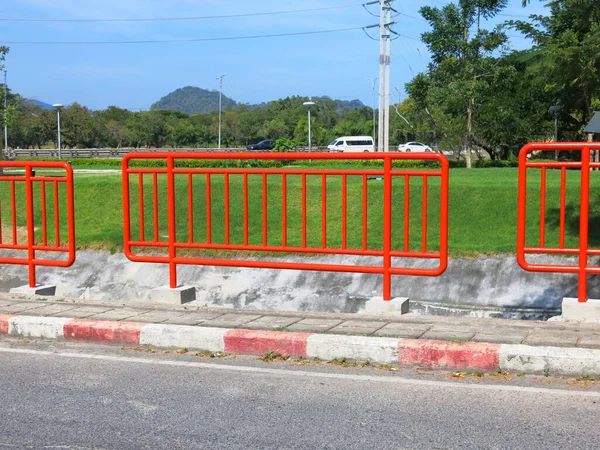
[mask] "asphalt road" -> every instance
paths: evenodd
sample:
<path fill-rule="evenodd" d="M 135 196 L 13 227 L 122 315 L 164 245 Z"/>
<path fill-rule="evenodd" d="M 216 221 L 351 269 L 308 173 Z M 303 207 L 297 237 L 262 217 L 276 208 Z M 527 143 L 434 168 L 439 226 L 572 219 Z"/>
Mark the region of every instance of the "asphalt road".
<path fill-rule="evenodd" d="M 398 371 L 330 367 L 326 365 L 297 366 L 289 363 L 267 363 L 250 358 L 220 360 L 184 355 L 140 352 L 95 346 L 21 342 L 1 340 L 0 348 L 0 449 L 66 449 L 97 448 L 108 449 L 245 448 L 508 448 L 547 449 L 551 448 L 586 449 L 599 448 L 598 430 L 600 397 L 598 386 L 573 386 L 562 380 L 514 376 L 510 382 L 494 381 L 472 377 L 453 379 L 446 374 L 402 369 Z"/>

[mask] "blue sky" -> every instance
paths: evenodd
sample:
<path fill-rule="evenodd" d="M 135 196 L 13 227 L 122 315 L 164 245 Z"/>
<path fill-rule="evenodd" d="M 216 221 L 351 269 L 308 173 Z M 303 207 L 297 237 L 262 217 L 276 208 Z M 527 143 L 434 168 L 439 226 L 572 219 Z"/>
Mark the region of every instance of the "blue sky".
<path fill-rule="evenodd" d="M 240 102 L 257 103 L 292 95 L 323 95 L 348 100 L 357 98 L 370 105 L 373 99 L 370 82 L 365 78 L 378 76 L 378 42 L 368 38 L 362 30 L 335 33 L 247 40 L 125 45 L 39 45 L 7 44 L 12 48 L 7 60 L 8 84 L 13 90 L 25 96 L 50 103 L 71 103 L 76 101 L 93 109 L 102 109 L 114 105 L 135 110 L 148 108 L 156 100 L 177 88 L 189 85 L 210 89 L 218 89 L 217 75 L 226 74 L 223 93 Z M 45 23 L 0 22 L 0 45 L 10 41 L 111 41 L 188 39 L 288 33 L 360 27 L 379 22 L 363 8 L 360 1 L 344 0 L 2 0 L 1 18 L 60 19 L 88 19 L 155 18 L 239 14 L 343 6 L 347 7 L 325 11 L 290 14 L 173 22 Z M 401 88 L 417 73 L 424 70 L 428 62 L 427 48 L 420 41 L 402 38 L 393 42 L 392 51 L 391 86 Z M 425 21 L 398 16 L 395 31 L 417 39 L 429 27 Z M 441 0 L 413 0 L 409 2 L 397 0 L 394 7 L 403 13 L 417 17 L 420 6 L 440 6 L 449 2 Z M 527 9 L 520 8 L 521 0 L 510 0 L 506 15 L 524 15 L 544 12 L 542 4 L 535 1 Z M 510 40 L 514 48 L 528 47 L 527 39 L 515 38 Z M 505 15 L 492 23 L 509 19 Z"/>

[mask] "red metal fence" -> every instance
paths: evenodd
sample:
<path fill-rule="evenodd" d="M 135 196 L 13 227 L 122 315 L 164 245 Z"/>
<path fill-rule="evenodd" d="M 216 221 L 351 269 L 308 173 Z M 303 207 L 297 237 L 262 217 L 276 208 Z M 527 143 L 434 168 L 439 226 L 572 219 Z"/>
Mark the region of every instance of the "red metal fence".
<path fill-rule="evenodd" d="M 75 257 L 73 174 L 72 168 L 68 163 L 55 162 L 0 161 L 0 167 L 4 172 L 0 179 L 0 264 L 10 264 L 27 265 L 29 269 L 29 283 L 32 288 L 36 286 L 36 266 L 68 267 L 73 264 Z M 18 256 L 6 256 L 7 251 L 17 251 Z M 48 174 L 35 174 L 36 170 L 42 172 Z"/>
<path fill-rule="evenodd" d="M 448 162 L 444 156 L 432 153 L 415 154 L 393 153 L 332 154 L 328 153 L 222 153 L 204 154 L 136 153 L 123 158 L 123 181 L 125 254 L 131 261 L 170 264 L 170 287 L 177 287 L 177 264 L 187 264 L 382 274 L 383 278 L 383 297 L 388 301 L 391 296 L 391 275 L 437 276 L 445 271 L 447 264 L 448 181 Z M 381 258 L 379 265 L 352 265 L 322 263 L 269 261 L 264 258 L 249 260 L 239 258 L 240 252 L 351 255 Z M 437 267 L 394 267 L 392 258 L 438 260 Z M 415 169 L 394 168 L 393 162 L 403 160 L 434 161 L 433 168 Z M 369 163 L 339 170 L 334 164 L 361 160 Z M 308 161 L 321 167 L 292 167 L 290 161 Z M 287 167 L 268 167 L 267 161 L 288 161 Z M 222 255 L 230 250 L 238 252 L 233 259 Z"/>
<path fill-rule="evenodd" d="M 600 267 L 589 265 L 589 256 L 600 255 L 600 249 L 589 248 L 590 194 L 590 172 L 592 168 L 600 168 L 600 163 L 591 162 L 591 151 L 600 151 L 600 143 L 533 143 L 525 146 L 520 152 L 519 159 L 518 229 L 517 244 L 517 259 L 520 266 L 529 271 L 567 273 L 575 273 L 579 274 L 578 298 L 581 303 L 587 301 L 587 274 L 600 274 Z M 526 260 L 528 254 L 563 255 L 578 256 L 578 264 L 531 263 Z M 542 151 L 555 151 L 564 152 L 565 159 L 550 162 L 531 160 L 532 153 Z M 567 183 L 567 178 L 578 178 L 578 192 L 579 202 L 575 202 L 576 208 L 566 200 L 573 197 L 573 192 L 568 196 L 568 186 L 574 186 Z M 532 169 L 539 173 L 539 193 L 535 187 L 536 198 L 528 198 L 527 193 L 532 187 L 528 174 Z M 553 199 L 549 194 L 549 177 L 558 188 Z M 549 235 L 552 223 L 547 219 L 549 214 L 553 215 L 549 220 L 557 225 L 557 235 Z M 574 221 L 575 229 L 569 237 L 567 226 Z M 526 234 L 528 228 L 535 239 L 528 242 Z M 531 224 L 531 216 L 527 216 L 529 209 L 534 215 L 535 223 Z M 535 228 L 540 232 L 534 235 Z M 526 245 L 533 241 L 535 245 Z M 549 204 L 554 203 L 554 209 Z"/>

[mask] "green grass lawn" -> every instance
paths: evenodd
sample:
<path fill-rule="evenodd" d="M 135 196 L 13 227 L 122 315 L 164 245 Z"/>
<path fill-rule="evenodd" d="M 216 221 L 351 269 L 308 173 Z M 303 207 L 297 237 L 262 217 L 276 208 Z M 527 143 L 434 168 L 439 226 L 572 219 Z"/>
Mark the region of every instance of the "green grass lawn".
<path fill-rule="evenodd" d="M 476 255 L 483 253 L 515 252 L 517 217 L 517 169 L 509 168 L 485 169 L 454 169 L 450 171 L 449 251 L 452 256 Z M 105 248 L 116 251 L 123 246 L 123 230 L 121 176 L 117 175 L 76 174 L 75 181 L 76 233 L 78 248 Z M 362 177 L 349 175 L 347 186 L 347 248 L 361 248 L 363 244 L 362 213 Z M 309 175 L 307 179 L 307 246 L 322 247 L 322 187 L 320 175 Z M 326 241 L 327 247 L 341 247 L 342 219 L 341 211 L 342 183 L 340 175 L 327 178 L 327 214 Z M 287 181 L 287 246 L 302 246 L 301 210 L 301 176 L 289 175 Z M 383 203 L 383 181 L 368 180 L 368 215 L 367 246 L 379 250 L 382 241 Z M 281 175 L 269 175 L 267 201 L 268 245 L 282 245 L 282 196 Z M 262 220 L 262 176 L 252 174 L 248 179 L 248 243 L 259 245 L 263 243 Z M 242 175 L 230 175 L 230 242 L 237 245 L 244 242 L 244 209 Z M 548 171 L 547 183 L 546 234 L 547 245 L 558 245 L 560 171 Z M 207 235 L 205 175 L 195 175 L 193 179 L 193 241 L 199 243 L 206 242 Z M 211 235 L 213 243 L 225 243 L 223 175 L 212 175 Z M 569 171 L 567 179 L 567 245 L 577 246 L 578 240 L 579 171 Z M 423 192 L 421 178 L 414 178 L 410 184 L 410 237 L 408 245 L 411 250 L 422 249 L 422 232 L 421 200 Z M 431 178 L 428 184 L 428 207 L 427 250 L 434 251 L 439 247 L 439 179 Z M 393 222 L 392 233 L 393 249 L 404 249 L 404 178 L 396 178 L 393 185 Z M 178 175 L 176 179 L 177 240 L 189 241 L 188 190 L 187 175 Z M 539 226 L 539 170 L 530 170 L 531 187 L 528 192 L 528 245 L 536 245 Z M 144 176 L 144 232 L 146 240 L 154 238 L 154 212 L 152 206 L 152 177 Z M 167 227 L 166 179 L 158 176 L 159 212 L 158 237 L 166 242 Z M 139 239 L 139 196 L 137 176 L 131 182 L 132 239 Z M 9 183 L 0 181 L 0 210 L 5 231 L 10 225 Z M 600 227 L 594 226 L 600 218 L 600 202 L 591 200 L 590 245 L 600 245 Z M 40 189 L 36 186 L 36 224 L 40 222 Z M 591 192 L 600 186 L 600 173 L 592 172 Z M 53 216 L 52 192 L 47 191 L 48 215 Z M 24 208 L 18 209 L 17 222 L 20 227 L 25 224 Z M 17 188 L 18 200 L 23 198 L 23 191 Z M 66 224 L 62 216 L 61 225 L 64 234 Z"/>

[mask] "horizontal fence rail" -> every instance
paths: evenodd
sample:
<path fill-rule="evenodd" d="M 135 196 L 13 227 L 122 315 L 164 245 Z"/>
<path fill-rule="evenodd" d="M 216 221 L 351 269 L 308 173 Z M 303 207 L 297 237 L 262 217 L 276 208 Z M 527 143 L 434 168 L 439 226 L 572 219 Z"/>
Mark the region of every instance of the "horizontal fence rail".
<path fill-rule="evenodd" d="M 0 264 L 28 265 L 29 271 L 29 287 L 36 287 L 36 266 L 67 267 L 72 265 L 75 259 L 75 228 L 74 213 L 73 172 L 71 166 L 65 162 L 54 162 L 0 161 L 2 172 L 0 176 Z M 55 169 L 64 169 L 64 175 L 54 175 Z M 44 175 L 45 169 L 54 169 L 52 175 Z"/>
<path fill-rule="evenodd" d="M 590 248 L 590 190 L 591 170 L 600 168 L 600 163 L 592 162 L 591 153 L 600 150 L 600 143 L 531 143 L 522 148 L 519 157 L 518 223 L 517 236 L 517 259 L 520 266 L 528 271 L 578 274 L 578 302 L 587 302 L 587 274 L 600 274 L 600 267 L 589 264 L 589 256 L 600 256 L 600 249 Z M 527 260 L 527 254 L 578 256 L 578 264 L 532 263 Z M 561 156 L 554 161 L 543 161 L 530 159 L 532 155 L 543 151 L 555 152 Z M 594 236 L 599 233 L 594 229 Z"/>
<path fill-rule="evenodd" d="M 177 265 L 185 264 L 382 274 L 383 278 L 383 298 L 388 301 L 391 296 L 391 275 L 437 276 L 445 271 L 447 264 L 448 186 L 448 161 L 440 154 L 367 153 L 351 154 L 311 153 L 218 153 L 206 154 L 138 153 L 127 155 L 123 160 L 124 244 L 126 257 L 135 262 L 162 263 L 170 265 L 170 287 L 177 287 Z M 380 259 L 378 265 L 358 265 L 302 261 L 270 261 L 265 258 L 240 259 L 240 255 L 271 254 L 354 255 Z M 392 258 L 437 261 L 435 267 L 394 266 Z M 404 160 L 432 161 L 431 168 L 418 169 L 396 168 L 393 163 Z M 225 255 L 231 251 L 237 252 L 231 258 Z"/>

